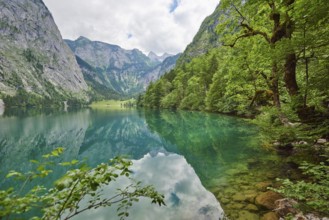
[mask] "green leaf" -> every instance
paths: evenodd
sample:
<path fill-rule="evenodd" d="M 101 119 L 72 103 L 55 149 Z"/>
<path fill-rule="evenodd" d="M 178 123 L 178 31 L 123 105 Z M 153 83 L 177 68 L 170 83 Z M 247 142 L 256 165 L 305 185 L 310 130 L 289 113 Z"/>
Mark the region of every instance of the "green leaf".
<path fill-rule="evenodd" d="M 21 173 L 16 171 L 10 171 L 6 176 L 6 178 L 15 177 L 22 177 L 25 176 Z"/>

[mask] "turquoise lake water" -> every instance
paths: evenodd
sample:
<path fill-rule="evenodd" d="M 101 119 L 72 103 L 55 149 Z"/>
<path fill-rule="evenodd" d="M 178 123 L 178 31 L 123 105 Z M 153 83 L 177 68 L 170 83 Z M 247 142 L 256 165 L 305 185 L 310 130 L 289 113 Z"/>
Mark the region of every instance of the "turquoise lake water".
<path fill-rule="evenodd" d="M 224 214 L 216 192 L 220 184 L 232 169 L 240 166 L 246 161 L 259 158 L 267 153 L 259 149 L 256 137 L 257 129 L 241 119 L 209 113 L 177 111 L 148 111 L 132 109 L 107 111 L 84 109 L 79 111 L 69 112 L 21 114 L 4 115 L 0 117 L 0 160 L 1 172 L 0 189 L 12 184 L 2 177 L 10 170 L 26 171 L 31 167 L 30 160 L 39 158 L 43 155 L 58 147 L 64 147 L 65 151 L 61 160 L 69 161 L 73 159 L 86 160 L 88 164 L 93 166 L 119 155 L 124 155 L 133 160 L 133 177 L 145 183 L 154 185 L 158 191 L 164 194 L 167 206 L 163 207 L 151 205 L 149 200 L 142 200 L 130 209 L 130 219 L 138 220 L 157 219 L 179 220 L 187 219 L 204 220 L 220 219 Z M 115 208 L 105 208 L 87 212 L 74 219 L 117 219 Z M 114 184 L 104 189 L 106 193 L 111 194 L 112 190 L 129 183 L 125 180 L 121 180 Z M 49 182 L 43 184 L 50 185 L 56 176 L 64 172 L 63 168 L 58 168 Z"/>

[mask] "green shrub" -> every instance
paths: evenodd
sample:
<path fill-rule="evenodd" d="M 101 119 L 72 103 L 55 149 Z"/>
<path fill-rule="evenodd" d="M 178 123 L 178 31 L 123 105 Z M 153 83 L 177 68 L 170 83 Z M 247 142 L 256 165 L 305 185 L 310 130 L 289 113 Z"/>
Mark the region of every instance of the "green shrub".
<path fill-rule="evenodd" d="M 294 182 L 288 179 L 277 179 L 282 182 L 282 186 L 278 189 L 271 189 L 282 194 L 287 197 L 292 198 L 300 202 L 300 208 L 309 211 L 316 211 L 322 214 L 328 215 L 329 213 L 329 165 L 328 167 L 329 160 L 327 160 L 327 164 L 323 162 L 316 164 L 311 164 L 304 161 L 299 168 L 300 168 L 307 177 L 307 180 L 302 180 Z"/>

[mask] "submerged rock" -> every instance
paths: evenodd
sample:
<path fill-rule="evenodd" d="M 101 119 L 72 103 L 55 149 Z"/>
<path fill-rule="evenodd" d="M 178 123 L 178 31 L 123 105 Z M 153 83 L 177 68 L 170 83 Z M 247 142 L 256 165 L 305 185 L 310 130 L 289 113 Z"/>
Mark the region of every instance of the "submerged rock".
<path fill-rule="evenodd" d="M 271 210 L 275 209 L 276 207 L 275 202 L 278 200 L 284 198 L 281 195 L 275 192 L 271 191 L 267 191 L 267 192 L 262 193 L 256 197 L 255 201 L 256 205 L 261 206 L 259 207 L 265 208 Z"/>
<path fill-rule="evenodd" d="M 246 200 L 245 198 L 245 201 L 251 202 L 249 203 L 254 203 L 255 201 L 256 195 L 257 197 L 257 192 L 253 190 L 248 190 L 244 192 Z"/>
<path fill-rule="evenodd" d="M 241 203 L 230 203 L 232 204 L 228 204 L 225 208 L 233 210 L 241 210 L 245 205 Z"/>
<path fill-rule="evenodd" d="M 261 220 L 279 220 L 279 216 L 274 212 L 268 212 L 270 213 L 266 213 L 266 214 L 262 216 Z"/>
<path fill-rule="evenodd" d="M 258 211 L 258 210 L 257 206 L 252 204 L 248 204 L 244 209 L 250 211 Z"/>
<path fill-rule="evenodd" d="M 242 193 L 238 193 L 236 194 L 231 198 L 235 201 L 245 201 L 246 199 L 245 195 L 241 194 Z"/>
<path fill-rule="evenodd" d="M 230 200 L 226 198 L 223 198 L 219 200 L 221 204 L 225 205 L 231 202 L 230 201 Z"/>
<path fill-rule="evenodd" d="M 265 191 L 268 189 L 266 188 L 272 186 L 272 182 L 268 181 L 263 181 L 265 182 L 260 182 L 255 185 L 256 189 L 260 190 L 261 191 Z"/>
<path fill-rule="evenodd" d="M 227 188 L 229 189 L 225 189 L 221 194 L 220 192 L 221 196 L 223 194 L 227 196 L 232 196 L 236 191 L 234 189 L 230 188 Z"/>
<path fill-rule="evenodd" d="M 249 211 L 244 210 L 239 212 L 239 218 L 238 216 L 237 220 L 258 220 L 259 218 L 259 216 L 257 214 L 249 212 Z"/>

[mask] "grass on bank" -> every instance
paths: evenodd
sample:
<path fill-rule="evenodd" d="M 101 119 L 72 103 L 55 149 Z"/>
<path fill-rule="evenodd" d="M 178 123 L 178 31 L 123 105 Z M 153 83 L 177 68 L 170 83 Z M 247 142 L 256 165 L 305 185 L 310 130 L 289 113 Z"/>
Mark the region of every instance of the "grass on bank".
<path fill-rule="evenodd" d="M 90 107 L 96 109 L 114 109 L 116 110 L 121 109 L 125 109 L 129 107 L 132 107 L 136 105 L 136 100 L 134 99 L 130 99 L 128 100 L 105 100 L 94 102 L 90 104 Z"/>

